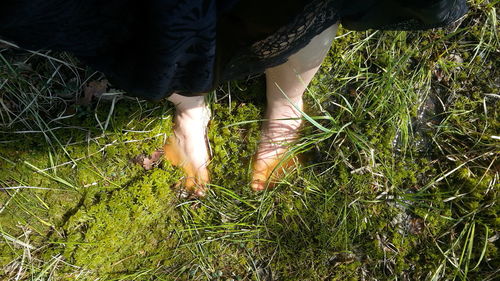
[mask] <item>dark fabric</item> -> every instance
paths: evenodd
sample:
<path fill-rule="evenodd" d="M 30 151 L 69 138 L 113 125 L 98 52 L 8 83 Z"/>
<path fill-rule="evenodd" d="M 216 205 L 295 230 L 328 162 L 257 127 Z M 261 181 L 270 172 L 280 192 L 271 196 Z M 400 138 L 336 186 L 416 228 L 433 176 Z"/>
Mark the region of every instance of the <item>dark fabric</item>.
<path fill-rule="evenodd" d="M 342 13 L 342 23 L 346 28 L 354 30 L 379 29 L 382 30 L 421 30 L 444 26 L 449 24 L 465 14 L 467 10 L 465 0 L 350 0 L 345 2 L 341 9 Z"/>
<path fill-rule="evenodd" d="M 239 33 L 238 37 L 252 40 L 234 40 L 228 36 L 222 36 L 220 45 L 224 45 L 228 40 L 232 42 L 234 48 L 218 48 L 218 56 L 222 62 L 220 77 L 222 81 L 242 78 L 246 76 L 261 73 L 267 68 L 284 63 L 288 57 L 308 44 L 312 38 L 340 20 L 340 11 L 342 0 L 335 0 L 331 1 L 319 0 L 310 1 L 298 0 L 293 0 L 285 10 L 282 4 L 264 0 L 241 1 L 229 14 L 232 20 L 230 24 L 219 25 L 221 29 L 231 28 L 231 30 L 223 34 Z M 238 47 L 234 47 L 235 42 L 239 42 Z"/>
<path fill-rule="evenodd" d="M 292 8 L 284 9 L 282 4 L 267 0 L 254 0 L 252 1 L 241 1 L 230 13 L 231 20 L 219 27 L 228 31 L 219 33 L 223 34 L 220 45 L 224 45 L 227 40 L 232 41 L 223 48 L 218 48 L 218 57 L 220 61 L 219 76 L 221 81 L 236 79 L 262 72 L 267 68 L 275 66 L 285 62 L 288 57 L 308 44 L 311 39 L 335 23 L 340 21 L 344 27 L 354 30 L 378 29 L 385 30 L 420 30 L 443 26 L 449 24 L 465 14 L 467 7 L 464 0 L 319 0 L 307 1 L 295 0 L 291 1 L 296 5 Z M 252 38 L 254 42 L 245 42 L 235 47 L 235 42 L 241 42 L 240 38 Z M 232 37 L 225 34 L 238 34 Z M 254 36 L 257 29 L 259 37 Z"/>
<path fill-rule="evenodd" d="M 158 100 L 174 92 L 189 93 L 203 92 L 213 87 L 216 40 L 216 29 L 217 15 L 231 8 L 238 0 L 191 0 L 187 1 L 169 0 L 102 0 L 0 0 L 0 36 L 12 41 L 27 49 L 48 49 L 71 52 L 84 62 L 105 74 L 112 83 L 132 94 L 152 100 Z"/>
<path fill-rule="evenodd" d="M 48 49 L 71 52 L 87 64 L 104 73 L 114 85 L 122 88 L 131 94 L 152 100 L 159 100 L 175 92 L 190 95 L 209 91 L 222 81 L 239 78 L 261 72 L 265 69 L 285 62 L 288 57 L 302 48 L 315 36 L 339 20 L 345 27 L 356 30 L 375 29 L 426 29 L 448 24 L 463 15 L 466 10 L 465 0 L 313 0 L 267 1 L 257 0 L 77 0 L 0 0 L 0 36 L 27 49 Z"/>

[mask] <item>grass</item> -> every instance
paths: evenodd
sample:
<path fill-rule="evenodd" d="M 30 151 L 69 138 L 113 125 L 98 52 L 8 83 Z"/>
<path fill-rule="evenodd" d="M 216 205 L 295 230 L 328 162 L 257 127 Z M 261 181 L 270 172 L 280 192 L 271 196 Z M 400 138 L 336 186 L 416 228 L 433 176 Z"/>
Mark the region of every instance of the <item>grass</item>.
<path fill-rule="evenodd" d="M 202 201 L 184 199 L 174 186 L 183 173 L 164 162 L 147 171 L 132 161 L 137 155 L 150 154 L 160 147 L 171 133 L 172 106 L 165 102 L 155 104 L 128 98 L 113 88 L 90 104 L 76 102 L 90 82 L 103 80 L 102 76 L 83 66 L 69 55 L 46 52 L 29 53 L 0 48 L 0 277 L 7 280 L 150 280 L 494 280 L 499 270 L 498 247 L 499 227 L 498 209 L 499 171 L 499 42 L 497 20 L 497 1 L 470 1 L 470 12 L 459 26 L 423 32 L 373 32 L 357 33 L 341 30 L 325 63 L 308 90 L 306 125 L 302 137 L 291 150 L 304 154 L 303 164 L 286 175 L 275 189 L 256 194 L 249 189 L 249 167 L 258 139 L 264 104 L 264 85 L 262 79 L 232 82 L 211 94 L 212 119 L 209 131 L 213 160 L 210 166 L 212 185 L 208 197 Z"/>

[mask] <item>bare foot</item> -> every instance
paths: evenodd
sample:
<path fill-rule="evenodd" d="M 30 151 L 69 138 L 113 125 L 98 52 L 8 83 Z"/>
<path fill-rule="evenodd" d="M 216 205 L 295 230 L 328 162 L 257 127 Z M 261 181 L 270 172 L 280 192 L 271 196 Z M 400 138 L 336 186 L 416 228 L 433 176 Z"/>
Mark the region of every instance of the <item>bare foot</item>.
<path fill-rule="evenodd" d="M 207 146 L 206 131 L 210 115 L 209 109 L 204 106 L 183 110 L 177 110 L 175 118 L 174 135 L 169 138 L 167 143 L 164 147 L 165 157 L 172 165 L 182 168 L 186 175 L 183 185 L 188 193 L 192 196 L 197 197 L 205 197 L 207 189 L 206 185 L 209 183 L 209 174 L 207 168 L 209 161 L 209 156 Z"/>
<path fill-rule="evenodd" d="M 286 156 L 287 146 L 290 142 L 296 140 L 301 122 L 297 120 L 280 120 L 278 119 L 298 118 L 302 109 L 302 96 L 306 88 L 319 68 L 331 45 L 337 29 L 337 23 L 313 38 L 309 44 L 288 58 L 286 62 L 280 65 L 266 69 L 266 93 L 268 104 L 266 119 L 270 120 L 263 124 L 262 137 L 255 159 L 251 186 L 254 191 L 262 190 L 272 185 L 274 178 L 282 176 L 284 169 L 291 165 L 293 161 L 283 161 L 283 157 Z"/>
<path fill-rule="evenodd" d="M 254 159 L 251 188 L 255 191 L 260 191 L 273 186 L 275 181 L 282 177 L 288 168 L 292 167 L 294 160 L 293 158 L 285 159 L 289 150 L 290 146 L 297 138 L 299 129 L 301 124 L 300 115 L 300 111 L 294 107 L 288 101 L 279 103 L 269 104 L 267 121 L 263 125 L 261 137 L 257 152 Z M 301 109 L 303 107 L 301 98 L 294 103 Z"/>

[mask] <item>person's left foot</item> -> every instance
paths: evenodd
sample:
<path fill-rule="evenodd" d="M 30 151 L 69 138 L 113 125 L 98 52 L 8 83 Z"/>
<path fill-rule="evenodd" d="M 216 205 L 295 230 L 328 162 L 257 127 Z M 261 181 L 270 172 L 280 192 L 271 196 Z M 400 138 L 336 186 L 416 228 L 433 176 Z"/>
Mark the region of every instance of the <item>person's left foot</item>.
<path fill-rule="evenodd" d="M 261 137 L 257 152 L 254 158 L 251 188 L 255 191 L 260 191 L 273 186 L 275 181 L 282 177 L 287 169 L 293 165 L 293 157 L 288 158 L 286 154 L 289 150 L 290 145 L 297 139 L 299 129 L 301 125 L 300 112 L 288 102 L 267 105 L 269 106 L 266 120 L 263 125 Z M 302 102 L 301 100 L 297 102 L 297 107 L 302 108 Z"/>

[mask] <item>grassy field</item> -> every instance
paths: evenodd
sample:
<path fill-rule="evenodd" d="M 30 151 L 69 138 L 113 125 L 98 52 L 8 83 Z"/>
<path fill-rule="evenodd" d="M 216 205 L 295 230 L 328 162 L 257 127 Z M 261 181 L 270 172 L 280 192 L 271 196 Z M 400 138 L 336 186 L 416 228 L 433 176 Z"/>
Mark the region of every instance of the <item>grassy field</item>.
<path fill-rule="evenodd" d="M 84 66 L 67 54 L 0 49 L 0 280 L 377 280 L 495 280 L 500 273 L 498 198 L 500 162 L 500 43 L 497 21 L 499 0 L 472 0 L 468 15 L 459 23 L 448 28 L 423 32 L 351 32 L 341 29 L 321 70 L 308 90 L 306 126 L 300 139 L 290 152 L 302 154 L 303 163 L 284 177 L 276 188 L 263 193 L 252 193 L 249 187 L 250 161 L 256 148 L 265 101 L 263 78 L 229 83 L 209 96 L 214 119 L 210 122 L 209 135 L 213 157 L 210 166 L 212 185 L 207 198 L 199 200 L 186 199 L 177 184 L 183 173 L 162 160 L 145 166 L 143 159 L 158 150 L 172 133 L 172 106 L 167 102 L 151 103 L 130 98 L 106 83 L 104 76 Z"/>

